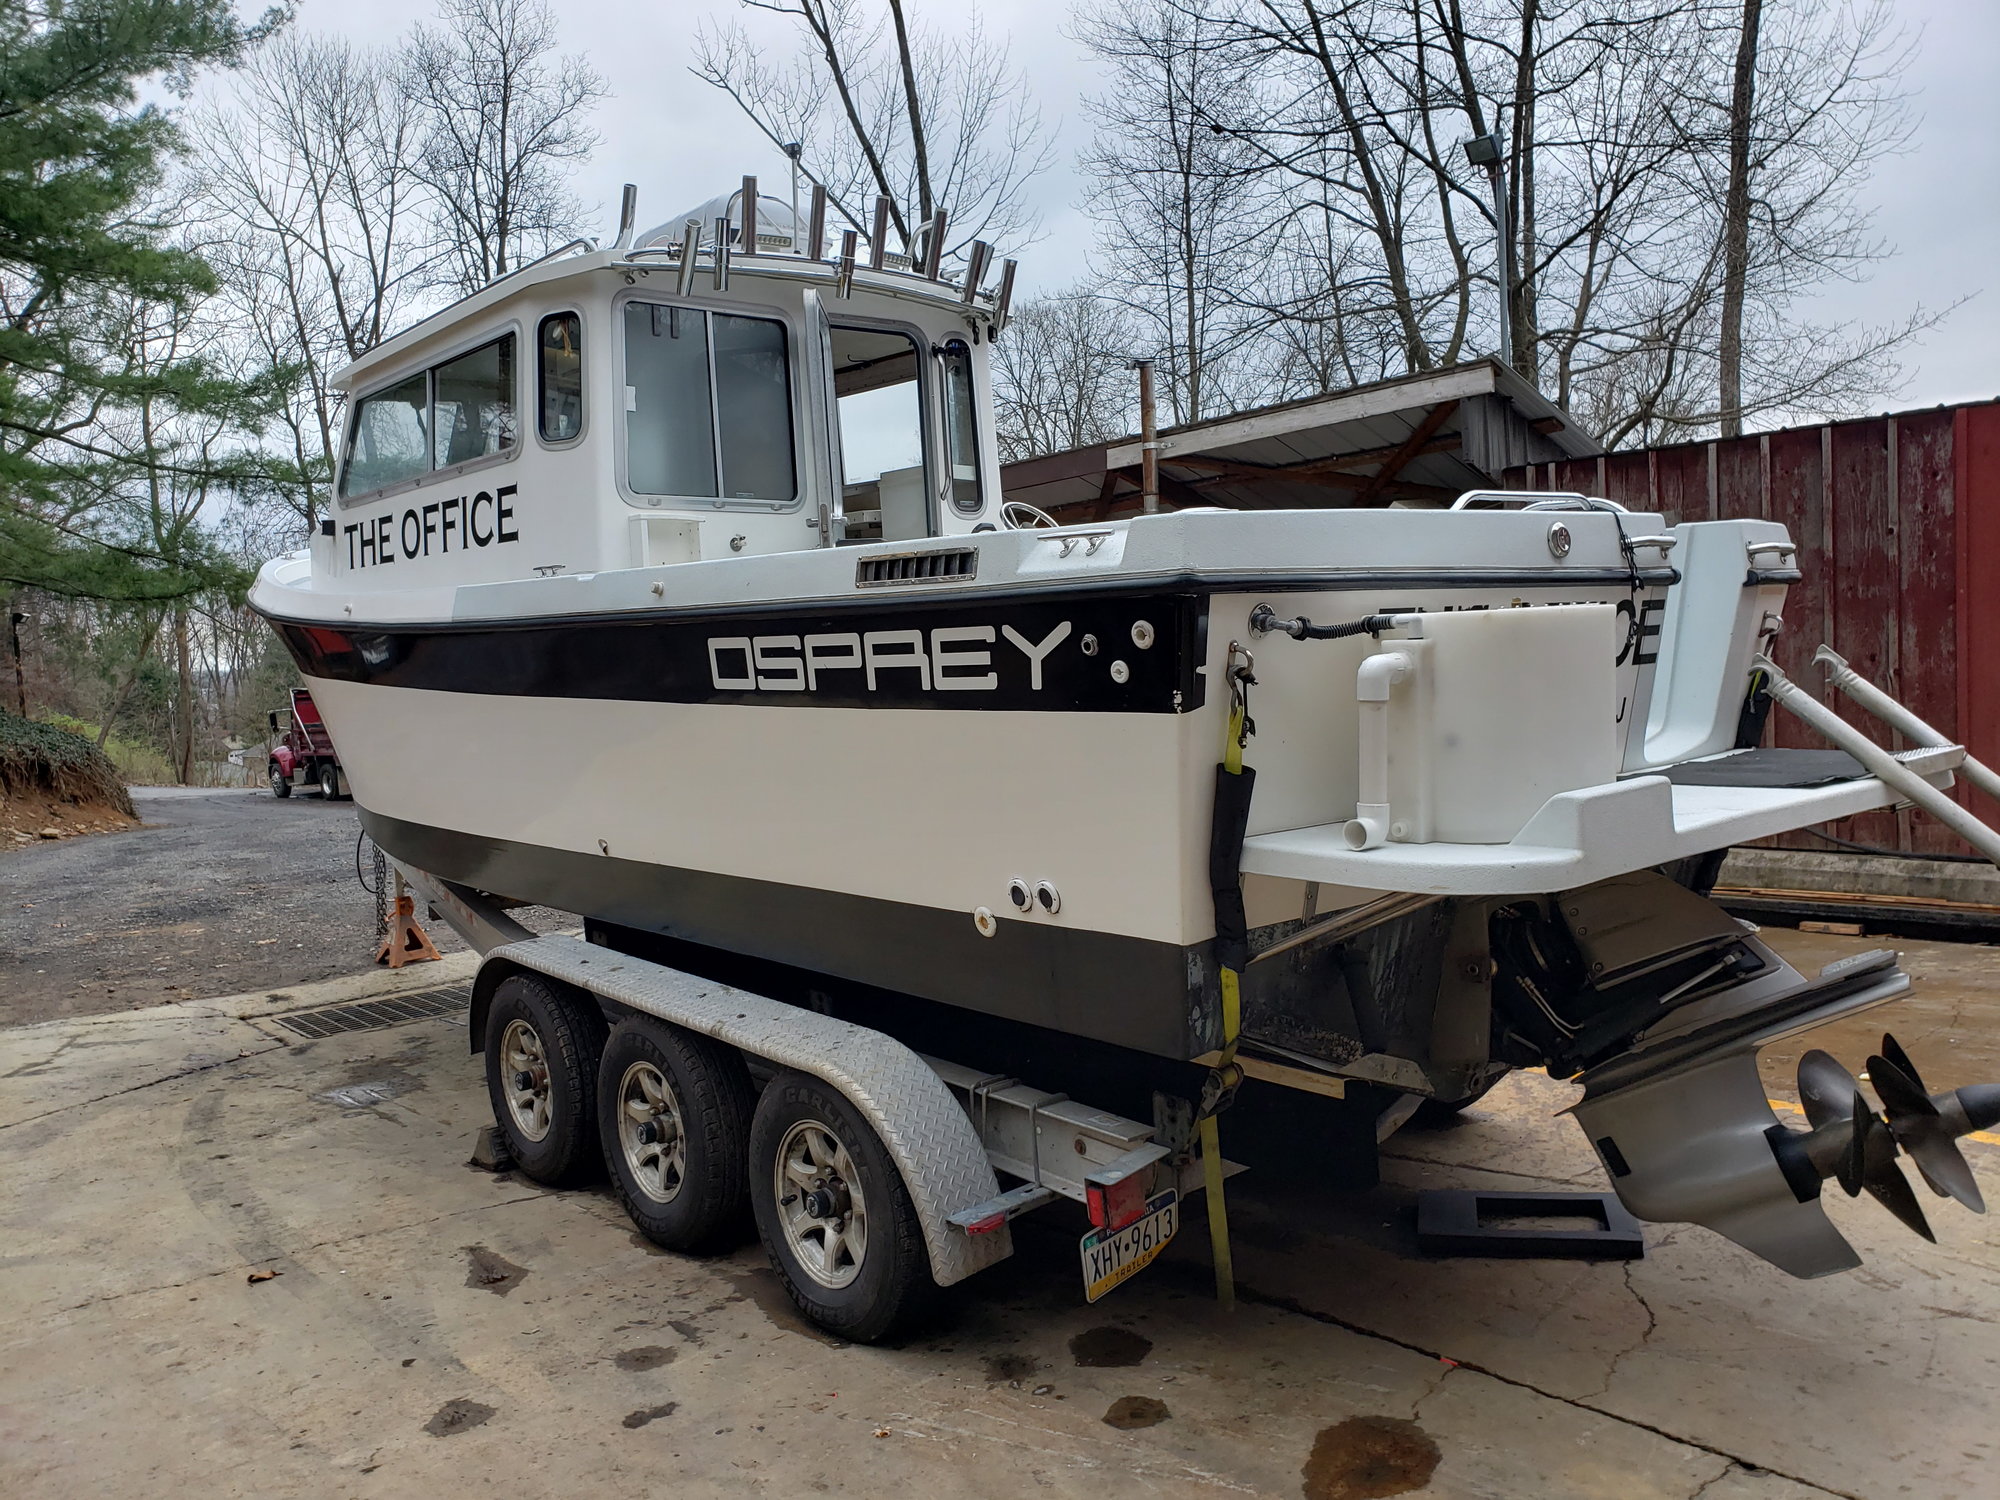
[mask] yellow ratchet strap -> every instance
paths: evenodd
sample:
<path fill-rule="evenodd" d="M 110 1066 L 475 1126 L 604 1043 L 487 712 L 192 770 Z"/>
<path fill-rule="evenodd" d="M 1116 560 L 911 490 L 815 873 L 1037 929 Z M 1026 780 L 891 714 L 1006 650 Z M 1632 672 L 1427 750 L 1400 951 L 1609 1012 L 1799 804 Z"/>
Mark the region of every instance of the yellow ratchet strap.
<path fill-rule="evenodd" d="M 1216 1109 L 1232 1095 L 1242 1076 L 1235 1062 L 1241 1019 L 1240 985 L 1238 971 L 1225 965 L 1219 971 L 1224 1043 L 1204 1094 L 1203 1109 L 1198 1122 L 1198 1135 L 1203 1162 L 1207 1216 L 1218 1301 L 1225 1310 L 1234 1310 L 1236 1297 Z M 1240 776 L 1243 771 L 1242 753 L 1247 735 L 1247 704 L 1232 671 L 1232 706 L 1226 734 L 1223 767 L 1229 775 Z"/>

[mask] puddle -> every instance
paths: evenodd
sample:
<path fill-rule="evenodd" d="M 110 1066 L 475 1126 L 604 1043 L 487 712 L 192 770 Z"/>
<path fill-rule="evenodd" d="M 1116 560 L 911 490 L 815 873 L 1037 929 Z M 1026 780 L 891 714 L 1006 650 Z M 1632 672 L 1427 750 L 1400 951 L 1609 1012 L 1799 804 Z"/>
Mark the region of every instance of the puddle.
<path fill-rule="evenodd" d="M 1441 1458 L 1437 1445 L 1412 1421 L 1382 1417 L 1353 1417 L 1320 1431 L 1302 1472 L 1304 1500 L 1367 1500 L 1412 1492 L 1426 1487 Z"/>
<path fill-rule="evenodd" d="M 626 1350 L 614 1356 L 613 1362 L 619 1369 L 629 1371 L 645 1371 L 655 1369 L 672 1362 L 677 1356 L 677 1350 L 666 1346 L 650 1345 Z"/>
<path fill-rule="evenodd" d="M 1120 1430 L 1132 1430 L 1150 1427 L 1168 1419 L 1170 1413 L 1165 1403 L 1155 1398 L 1140 1396 L 1125 1396 L 1114 1401 L 1103 1417 L 1104 1424 Z"/>
<path fill-rule="evenodd" d="M 529 1268 L 517 1265 L 483 1246 L 463 1247 L 469 1258 L 469 1266 L 465 1283 L 467 1287 L 489 1290 L 502 1297 L 506 1296 L 522 1282 L 529 1273 Z"/>
<path fill-rule="evenodd" d="M 422 1429 L 431 1435 L 439 1437 L 449 1436 L 484 1424 L 496 1414 L 496 1408 L 465 1398 L 460 1398 L 444 1403 Z"/>
<path fill-rule="evenodd" d="M 1152 1341 L 1128 1329 L 1114 1326 L 1105 1326 L 1079 1333 L 1071 1338 L 1069 1346 L 1076 1364 L 1081 1367 L 1104 1368 L 1120 1368 L 1138 1366 L 1152 1350 Z"/>
<path fill-rule="evenodd" d="M 760 1268 L 724 1277 L 741 1296 L 755 1304 L 771 1322 L 784 1329 L 833 1348 L 846 1348 L 848 1343 L 805 1321 L 771 1270 Z"/>
<path fill-rule="evenodd" d="M 1008 1382 L 1018 1385 L 1037 1372 L 1041 1366 L 1032 1357 L 1017 1353 L 1002 1353 L 984 1357 L 985 1375 L 989 1384 Z"/>
<path fill-rule="evenodd" d="M 655 1420 L 672 1415 L 677 1408 L 677 1403 L 670 1402 L 660 1405 L 631 1412 L 622 1419 L 622 1426 L 628 1429 L 638 1429 Z"/>

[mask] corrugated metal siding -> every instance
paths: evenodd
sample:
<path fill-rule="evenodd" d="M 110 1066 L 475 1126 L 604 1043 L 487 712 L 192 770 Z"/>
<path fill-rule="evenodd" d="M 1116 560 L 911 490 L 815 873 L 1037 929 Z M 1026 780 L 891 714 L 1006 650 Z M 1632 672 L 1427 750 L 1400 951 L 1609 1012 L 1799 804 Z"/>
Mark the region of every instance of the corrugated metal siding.
<path fill-rule="evenodd" d="M 1861 672 L 1989 764 L 2000 764 L 2000 401 L 1857 420 L 1510 470 L 1510 487 L 1584 490 L 1662 514 L 1671 522 L 1756 515 L 1785 523 L 1799 545 L 1804 581 L 1790 590 L 1777 659 L 1799 682 L 1818 688 L 1822 675 L 1809 664 L 1818 643 L 1829 642 Z M 1967 853 L 1963 845 L 1920 812 L 1874 813 L 1832 825 L 1827 831 L 1856 843 L 1920 853 Z M 1795 720 L 1773 716 L 1778 744 L 1813 743 Z M 1958 796 L 1988 821 L 2000 823 L 2000 808 L 1960 787 Z M 1839 699 L 1842 714 L 1882 738 L 1881 727 Z M 1823 849 L 1821 842 L 1800 835 L 1782 842 Z"/>

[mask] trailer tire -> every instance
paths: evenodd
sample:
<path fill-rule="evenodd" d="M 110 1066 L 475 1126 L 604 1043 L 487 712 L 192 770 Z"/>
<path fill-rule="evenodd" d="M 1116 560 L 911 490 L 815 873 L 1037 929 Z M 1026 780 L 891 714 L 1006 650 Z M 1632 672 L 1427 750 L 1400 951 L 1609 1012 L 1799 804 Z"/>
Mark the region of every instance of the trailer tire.
<path fill-rule="evenodd" d="M 605 1044 L 606 1026 L 594 1000 L 533 974 L 514 974 L 498 983 L 486 1015 L 484 1052 L 488 1089 L 494 1117 L 517 1167 L 527 1177 L 551 1186 L 569 1186 L 591 1179 L 601 1167 L 595 1105 L 597 1065 Z"/>
<path fill-rule="evenodd" d="M 279 762 L 273 759 L 268 764 L 267 773 L 271 789 L 274 796 L 281 799 L 287 798 L 291 795 L 292 787 Z"/>
<path fill-rule="evenodd" d="M 930 1313 L 941 1291 L 933 1279 L 923 1231 L 900 1173 L 872 1127 L 843 1095 L 822 1081 L 799 1072 L 785 1072 L 766 1085 L 751 1121 L 749 1157 L 750 1194 L 761 1240 L 785 1290 L 808 1319 L 832 1333 L 857 1342 L 876 1343 L 906 1331 Z"/>
<path fill-rule="evenodd" d="M 341 776 L 338 766 L 330 762 L 322 762 L 319 768 L 319 784 L 323 799 L 327 801 L 339 800 L 341 796 Z"/>
<path fill-rule="evenodd" d="M 638 1230 L 662 1248 L 691 1254 L 734 1247 L 747 1233 L 747 1140 L 754 1096 L 744 1061 L 733 1049 L 674 1025 L 632 1016 L 612 1029 L 599 1065 L 596 1087 L 598 1132 L 613 1191 Z"/>

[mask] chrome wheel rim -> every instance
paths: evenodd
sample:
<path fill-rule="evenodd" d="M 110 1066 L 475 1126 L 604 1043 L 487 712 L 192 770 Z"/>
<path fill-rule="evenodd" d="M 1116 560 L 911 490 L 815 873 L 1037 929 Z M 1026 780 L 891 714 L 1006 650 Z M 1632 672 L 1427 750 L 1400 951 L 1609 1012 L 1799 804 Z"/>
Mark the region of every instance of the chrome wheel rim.
<path fill-rule="evenodd" d="M 781 1226 L 795 1262 L 819 1285 L 835 1291 L 850 1285 L 861 1272 L 867 1249 L 868 1211 L 849 1152 L 832 1130 L 818 1121 L 801 1121 L 792 1125 L 781 1140 L 775 1159 L 773 1185 Z"/>
<path fill-rule="evenodd" d="M 535 1028 L 523 1019 L 510 1021 L 501 1035 L 500 1062 L 505 1101 L 515 1129 L 528 1141 L 539 1142 L 547 1136 L 552 1126 L 552 1088 L 544 1043 Z"/>
<path fill-rule="evenodd" d="M 674 1090 L 661 1070 L 648 1061 L 630 1064 L 620 1080 L 618 1121 L 620 1142 L 627 1170 L 634 1185 L 647 1197 L 658 1203 L 668 1203 L 678 1196 L 686 1177 L 686 1139 L 681 1109 Z"/>

